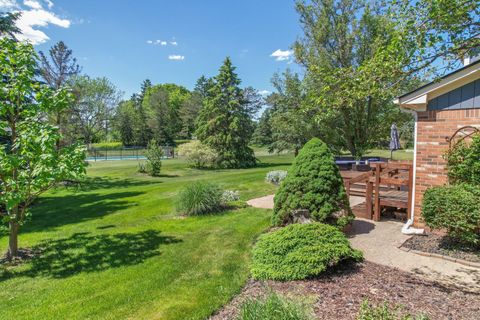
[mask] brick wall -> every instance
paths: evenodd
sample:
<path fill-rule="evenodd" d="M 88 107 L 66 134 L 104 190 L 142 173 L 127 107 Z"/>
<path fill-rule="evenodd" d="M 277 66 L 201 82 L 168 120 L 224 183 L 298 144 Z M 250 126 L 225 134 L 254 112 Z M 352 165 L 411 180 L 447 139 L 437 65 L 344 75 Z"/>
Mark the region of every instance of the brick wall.
<path fill-rule="evenodd" d="M 433 186 L 444 185 L 447 181 L 447 176 L 445 166 L 446 163 L 443 157 L 444 153 L 448 150 L 449 144 L 446 139 L 452 136 L 456 130 L 464 126 L 471 125 L 480 127 L 480 109 L 465 109 L 461 110 L 438 110 L 418 112 L 417 133 L 417 152 L 416 175 L 416 182 L 414 217 L 414 225 L 418 227 L 422 227 L 421 214 L 421 206 L 424 192 L 429 187 Z"/>

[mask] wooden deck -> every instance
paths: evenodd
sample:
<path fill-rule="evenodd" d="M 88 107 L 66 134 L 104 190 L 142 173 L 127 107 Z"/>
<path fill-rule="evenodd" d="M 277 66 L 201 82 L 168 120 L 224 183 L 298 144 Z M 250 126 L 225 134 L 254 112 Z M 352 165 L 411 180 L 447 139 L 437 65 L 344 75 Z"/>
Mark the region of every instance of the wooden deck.
<path fill-rule="evenodd" d="M 365 198 L 366 201 L 351 208 L 356 216 L 369 219 L 380 220 L 382 208 L 386 207 L 407 209 L 407 216 L 411 217 L 411 191 L 413 183 L 413 172 L 411 163 L 378 163 L 372 165 L 372 171 L 363 172 L 353 171 L 340 171 L 344 182 L 346 191 L 349 196 L 360 196 Z"/>

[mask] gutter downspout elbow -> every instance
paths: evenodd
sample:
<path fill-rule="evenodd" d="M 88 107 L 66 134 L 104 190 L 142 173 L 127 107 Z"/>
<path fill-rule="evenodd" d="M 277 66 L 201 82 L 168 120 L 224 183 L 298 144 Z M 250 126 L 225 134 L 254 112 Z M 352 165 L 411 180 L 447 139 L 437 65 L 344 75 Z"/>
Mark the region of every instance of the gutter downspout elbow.
<path fill-rule="evenodd" d="M 407 221 L 402 228 L 401 232 L 404 234 L 408 235 L 419 234 L 424 234 L 424 229 L 419 229 L 411 227 L 413 224 L 413 219 L 408 219 Z"/>
<path fill-rule="evenodd" d="M 401 230 L 403 234 L 411 235 L 414 234 L 424 234 L 424 229 L 420 229 L 414 228 L 412 226 L 414 222 L 415 195 L 416 187 L 415 180 L 416 182 L 416 174 L 417 152 L 417 129 L 418 115 L 416 111 L 402 108 L 400 107 L 401 111 L 412 114 L 414 117 L 415 122 L 414 131 L 414 150 L 413 171 L 413 175 L 412 190 L 409 191 L 412 192 L 411 212 L 411 216 L 404 225 Z"/>

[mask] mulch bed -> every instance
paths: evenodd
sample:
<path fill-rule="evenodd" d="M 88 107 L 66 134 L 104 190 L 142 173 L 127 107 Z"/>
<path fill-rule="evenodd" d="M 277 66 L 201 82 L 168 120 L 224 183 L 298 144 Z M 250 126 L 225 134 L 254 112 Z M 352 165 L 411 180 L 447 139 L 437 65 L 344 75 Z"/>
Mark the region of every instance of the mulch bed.
<path fill-rule="evenodd" d="M 421 313 L 428 316 L 430 320 L 447 319 L 480 320 L 480 295 L 461 291 L 461 290 L 426 280 L 412 274 L 392 268 L 367 262 L 355 266 L 350 266 L 320 278 L 311 280 L 283 282 L 269 281 L 249 281 L 240 294 L 210 319 L 212 320 L 235 319 L 238 313 L 238 308 L 245 299 L 263 296 L 271 290 L 293 298 L 300 298 L 313 305 L 314 312 L 318 319 L 355 319 L 358 313 L 360 305 L 367 298 L 371 304 L 380 305 L 386 301 L 393 306 L 401 306 L 405 313 L 417 314 Z"/>
<path fill-rule="evenodd" d="M 405 242 L 402 247 L 429 253 L 433 253 L 474 262 L 480 263 L 480 250 L 463 246 L 462 246 L 452 241 L 446 236 L 442 234 L 437 234 L 432 233 L 425 235 L 417 235 L 412 237 Z"/>

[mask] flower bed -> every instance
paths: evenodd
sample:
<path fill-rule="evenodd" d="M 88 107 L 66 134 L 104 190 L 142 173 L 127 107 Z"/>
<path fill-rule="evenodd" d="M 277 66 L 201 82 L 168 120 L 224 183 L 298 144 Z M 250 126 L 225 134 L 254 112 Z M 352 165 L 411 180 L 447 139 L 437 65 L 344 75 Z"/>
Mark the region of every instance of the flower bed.
<path fill-rule="evenodd" d="M 480 251 L 471 247 L 459 244 L 453 241 L 446 236 L 432 233 L 424 236 L 414 236 L 407 240 L 401 247 L 423 252 L 437 254 L 457 259 L 460 259 L 480 264 Z"/>

